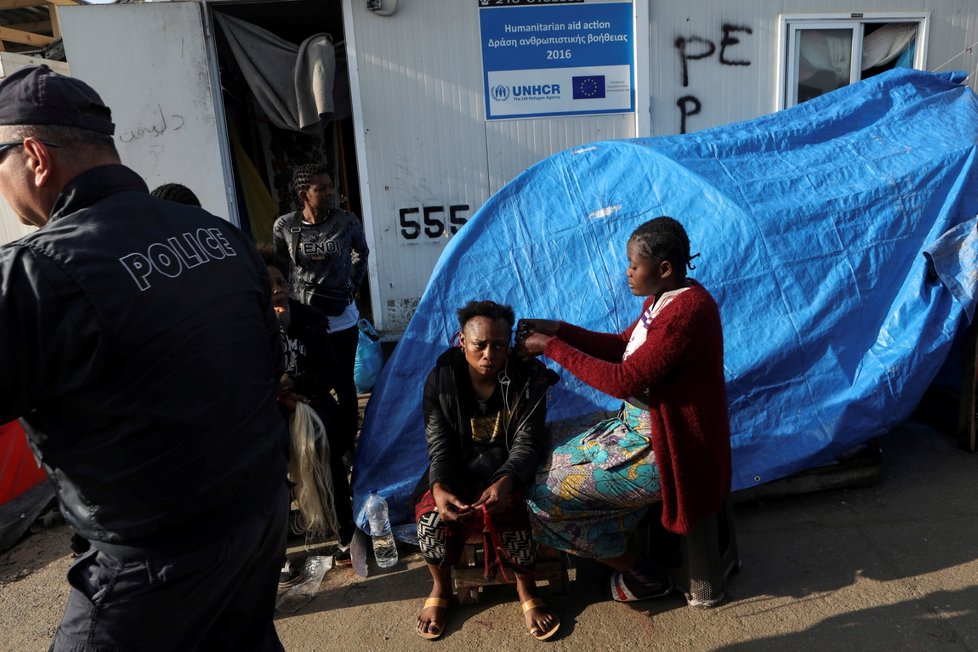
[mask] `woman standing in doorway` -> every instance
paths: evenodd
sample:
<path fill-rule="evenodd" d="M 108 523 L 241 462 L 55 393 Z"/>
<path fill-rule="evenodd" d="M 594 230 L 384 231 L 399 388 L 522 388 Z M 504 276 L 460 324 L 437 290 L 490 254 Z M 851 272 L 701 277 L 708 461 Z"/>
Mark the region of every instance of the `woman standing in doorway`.
<path fill-rule="evenodd" d="M 359 316 L 354 297 L 366 273 L 369 252 L 359 218 L 352 213 L 334 206 L 335 188 L 325 166 L 320 164 L 307 164 L 296 167 L 293 172 L 292 187 L 300 208 L 277 219 L 273 227 L 273 240 L 277 254 L 292 261 L 294 268 L 291 293 L 295 299 L 320 311 L 328 318 L 328 336 L 339 365 L 335 389 L 338 397 L 342 422 L 336 430 L 340 433 L 341 447 L 332 454 L 341 456 L 352 449 L 358 425 L 358 405 L 354 377 L 354 369 L 358 335 L 357 323 Z M 354 530 L 350 522 L 341 527 L 341 545 L 348 545 Z"/>

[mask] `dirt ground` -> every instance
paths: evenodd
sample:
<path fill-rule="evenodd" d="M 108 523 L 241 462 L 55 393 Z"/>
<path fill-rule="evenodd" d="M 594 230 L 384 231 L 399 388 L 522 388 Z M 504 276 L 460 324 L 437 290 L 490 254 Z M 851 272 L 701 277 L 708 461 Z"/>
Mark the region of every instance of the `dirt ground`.
<path fill-rule="evenodd" d="M 528 637 L 512 587 L 490 587 L 479 604 L 453 607 L 444 639 L 433 643 L 418 638 L 413 631 L 414 618 L 431 585 L 419 554 L 404 548 L 401 562 L 384 573 L 371 565 L 369 577 L 361 578 L 348 567 L 331 568 L 314 599 L 296 613 L 278 615 L 275 624 L 287 650 L 462 650 L 493 652 L 508 650 L 706 650 L 778 652 L 786 650 L 978 650 L 978 516 L 974 496 L 978 470 L 978 457 L 958 450 L 951 438 L 913 421 L 884 438 L 884 482 L 872 488 L 844 490 L 736 506 L 736 533 L 744 569 L 729 582 L 727 602 L 714 609 L 690 609 L 680 595 L 628 605 L 611 602 L 604 570 L 589 564 L 578 564 L 568 590 L 547 597 L 563 621 L 557 638 L 545 644 Z M 0 650 L 46 650 L 68 595 L 65 574 L 70 563 L 67 527 L 58 525 L 29 536 L 0 556 Z"/>

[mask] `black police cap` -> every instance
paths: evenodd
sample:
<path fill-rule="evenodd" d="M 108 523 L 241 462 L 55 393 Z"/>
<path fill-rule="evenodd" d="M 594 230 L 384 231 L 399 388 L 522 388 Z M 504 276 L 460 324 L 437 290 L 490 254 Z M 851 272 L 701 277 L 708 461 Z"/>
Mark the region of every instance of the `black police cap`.
<path fill-rule="evenodd" d="M 0 82 L 0 125 L 48 125 L 77 127 L 112 136 L 115 130 L 110 110 L 92 88 L 80 80 L 58 74 L 45 65 L 21 68 Z"/>

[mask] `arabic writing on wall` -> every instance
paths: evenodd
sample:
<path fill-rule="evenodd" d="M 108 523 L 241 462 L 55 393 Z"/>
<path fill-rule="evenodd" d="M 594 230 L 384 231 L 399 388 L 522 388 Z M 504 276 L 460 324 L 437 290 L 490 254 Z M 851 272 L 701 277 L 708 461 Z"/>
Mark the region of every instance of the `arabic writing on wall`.
<path fill-rule="evenodd" d="M 155 137 L 161 136 L 165 133 L 180 130 L 185 124 L 185 120 L 183 116 L 179 114 L 169 114 L 163 109 L 162 105 L 158 104 L 153 120 L 150 124 L 141 125 L 123 133 L 120 133 L 119 138 L 121 142 L 126 143 L 151 135 Z"/>

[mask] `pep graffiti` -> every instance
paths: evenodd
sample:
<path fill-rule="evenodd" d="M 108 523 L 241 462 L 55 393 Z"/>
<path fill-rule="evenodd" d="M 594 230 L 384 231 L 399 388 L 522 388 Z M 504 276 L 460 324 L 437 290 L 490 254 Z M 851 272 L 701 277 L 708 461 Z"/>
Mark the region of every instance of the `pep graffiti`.
<path fill-rule="evenodd" d="M 725 66 L 751 66 L 751 61 L 738 58 L 734 48 L 741 43 L 742 35 L 752 35 L 752 29 L 746 26 L 723 23 L 720 32 L 719 49 L 717 43 L 704 37 L 694 35 L 677 37 L 674 44 L 680 59 L 683 89 L 689 86 L 690 70 L 690 62 L 707 59 L 716 54 L 719 64 Z M 676 104 L 680 112 L 680 133 L 687 133 L 687 119 L 700 113 L 702 109 L 702 101 L 690 93 L 677 98 Z"/>

